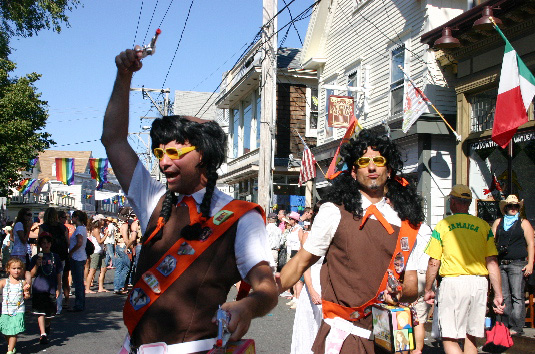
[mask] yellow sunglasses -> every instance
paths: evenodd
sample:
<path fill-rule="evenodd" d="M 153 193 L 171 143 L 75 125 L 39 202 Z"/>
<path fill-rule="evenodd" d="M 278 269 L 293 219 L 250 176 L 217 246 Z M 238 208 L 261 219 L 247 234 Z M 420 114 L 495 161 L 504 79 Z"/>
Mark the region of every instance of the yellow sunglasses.
<path fill-rule="evenodd" d="M 190 147 L 176 148 L 172 147 L 164 149 L 160 148 L 156 148 L 152 151 L 157 159 L 162 160 L 165 154 L 171 159 L 175 160 L 180 158 L 187 153 L 188 153 L 196 149 L 195 145 Z"/>
<path fill-rule="evenodd" d="M 385 157 L 378 155 L 380 156 L 368 157 L 361 157 L 355 161 L 355 165 L 359 165 L 359 168 L 364 168 L 368 166 L 372 160 L 373 161 L 374 165 L 378 167 L 383 167 L 385 166 L 387 161 Z"/>

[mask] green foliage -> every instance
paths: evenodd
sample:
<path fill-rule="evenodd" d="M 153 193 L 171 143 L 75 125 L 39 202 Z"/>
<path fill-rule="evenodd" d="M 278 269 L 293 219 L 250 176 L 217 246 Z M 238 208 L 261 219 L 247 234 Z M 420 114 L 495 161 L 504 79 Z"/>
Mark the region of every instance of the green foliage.
<path fill-rule="evenodd" d="M 10 52 L 9 42 L 12 36 L 30 37 L 37 34 L 39 30 L 49 29 L 59 33 L 62 25 L 69 26 L 65 11 L 70 11 L 79 4 L 79 0 L 0 0 L 0 196 L 10 195 L 9 187 L 15 187 L 21 178 L 18 172 L 28 167 L 29 160 L 35 157 L 37 153 L 50 147 L 55 142 L 50 139 L 50 134 L 43 131 L 48 117 L 47 110 L 47 102 L 41 100 L 34 84 L 41 76 L 35 72 L 19 78 L 10 76 L 17 65 L 8 59 Z"/>

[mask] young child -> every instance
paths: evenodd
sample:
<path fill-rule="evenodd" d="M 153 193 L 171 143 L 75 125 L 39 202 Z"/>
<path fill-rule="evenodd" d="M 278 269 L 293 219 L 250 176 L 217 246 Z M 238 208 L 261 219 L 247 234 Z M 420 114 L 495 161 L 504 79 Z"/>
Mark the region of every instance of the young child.
<path fill-rule="evenodd" d="M 32 285 L 32 303 L 33 313 L 38 316 L 38 324 L 40 332 L 40 344 L 47 344 L 50 331 L 51 320 L 55 315 L 57 311 L 57 305 L 56 300 L 59 295 L 61 287 L 61 276 L 63 268 L 59 255 L 50 251 L 52 243 L 52 236 L 46 232 L 41 234 L 38 239 L 38 244 L 42 252 L 32 257 L 30 264 L 31 274 L 35 279 Z"/>
<path fill-rule="evenodd" d="M 30 298 L 29 288 L 29 284 L 25 284 L 24 277 L 24 264 L 19 258 L 11 258 L 7 263 L 6 267 L 9 277 L 6 279 L 0 279 L 0 286 L 3 290 L 2 311 L 0 318 L 0 332 L 5 335 L 8 346 L 8 350 L 7 354 L 11 354 L 15 353 L 15 347 L 17 340 L 17 335 L 25 331 L 24 315 L 25 311 L 24 299 Z"/>

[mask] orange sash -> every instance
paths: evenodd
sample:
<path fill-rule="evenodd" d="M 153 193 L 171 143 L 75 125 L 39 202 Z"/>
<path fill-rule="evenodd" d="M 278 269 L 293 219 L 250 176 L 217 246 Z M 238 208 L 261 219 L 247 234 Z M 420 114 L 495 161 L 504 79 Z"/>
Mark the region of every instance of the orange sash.
<path fill-rule="evenodd" d="M 415 228 L 407 221 L 403 221 L 399 232 L 395 250 L 387 270 L 384 275 L 376 295 L 364 304 L 358 307 L 347 307 L 326 300 L 322 300 L 322 304 L 323 318 L 331 318 L 340 317 L 349 321 L 356 321 L 371 314 L 371 306 L 376 303 L 380 302 L 378 298 L 381 292 L 386 289 L 389 273 L 390 270 L 398 281 L 401 274 L 395 270 L 395 262 L 396 256 L 399 252 L 403 255 L 404 259 L 408 260 L 411 251 L 415 243 L 419 227 Z"/>
<path fill-rule="evenodd" d="M 157 301 L 160 295 L 168 289 L 199 256 L 247 212 L 256 208 L 261 214 L 265 222 L 265 215 L 263 210 L 259 205 L 239 200 L 233 200 L 224 207 L 204 224 L 204 228 L 209 227 L 212 231 L 211 235 L 205 240 L 193 240 L 187 241 L 182 237 L 147 271 L 139 279 L 128 296 L 123 309 L 123 320 L 131 335 L 147 309 Z"/>

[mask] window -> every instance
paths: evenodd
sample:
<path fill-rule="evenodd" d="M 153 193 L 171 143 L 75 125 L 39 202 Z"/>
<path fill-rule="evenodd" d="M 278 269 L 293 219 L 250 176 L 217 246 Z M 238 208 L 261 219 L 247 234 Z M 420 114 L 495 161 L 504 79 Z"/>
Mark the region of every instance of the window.
<path fill-rule="evenodd" d="M 398 66 L 405 66 L 405 44 L 393 50 L 391 54 L 391 74 L 390 97 L 391 116 L 402 113 L 403 109 L 404 87 L 404 76 L 403 72 Z"/>
<path fill-rule="evenodd" d="M 318 91 L 317 87 L 307 87 L 306 92 L 307 105 L 306 106 L 306 137 L 316 137 L 317 135 L 318 109 L 318 105 L 319 101 L 318 96 Z"/>
<path fill-rule="evenodd" d="M 253 117 L 253 112 L 252 97 L 250 96 L 245 100 L 243 102 L 243 117 L 244 130 L 243 128 L 244 134 L 244 149 L 243 154 L 248 154 L 251 150 L 251 133 Z"/>
<path fill-rule="evenodd" d="M 232 109 L 230 110 L 231 116 L 230 114 L 230 119 L 232 123 L 232 150 L 233 152 L 231 158 L 235 158 L 239 157 L 238 153 L 239 139 L 240 122 L 239 115 L 239 109 Z"/>
<path fill-rule="evenodd" d="M 361 86 L 360 73 L 360 68 L 356 68 L 358 69 L 354 70 L 348 74 L 347 81 L 347 86 L 353 87 L 357 87 Z M 358 118 L 359 112 L 359 101 L 360 93 L 355 91 L 349 91 L 348 89 L 347 95 L 353 97 L 354 101 L 354 105 L 353 107 L 354 113 Z"/>
<path fill-rule="evenodd" d="M 496 88 L 478 93 L 470 97 L 469 101 L 471 106 L 471 132 L 480 132 L 488 129 L 492 129 L 494 117 L 497 95 L 497 88 Z"/>

